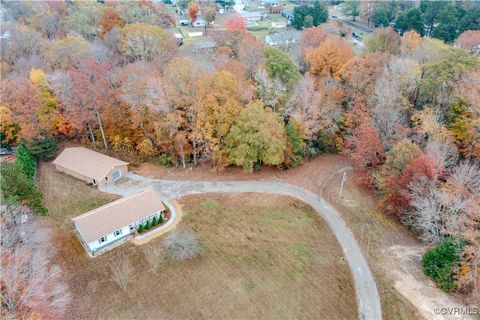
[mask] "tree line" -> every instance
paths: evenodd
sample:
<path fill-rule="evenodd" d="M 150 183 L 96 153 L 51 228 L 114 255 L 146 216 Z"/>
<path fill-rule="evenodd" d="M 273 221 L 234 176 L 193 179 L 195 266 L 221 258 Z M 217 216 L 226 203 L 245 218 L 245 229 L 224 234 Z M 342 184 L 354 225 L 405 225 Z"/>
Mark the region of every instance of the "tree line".
<path fill-rule="evenodd" d="M 480 30 L 480 6 L 472 2 L 437 1 L 433 0 L 424 0 L 416 2 L 412 1 L 399 1 L 395 0 L 372 2 L 368 1 L 350 0 L 346 0 L 340 6 L 344 14 L 351 17 L 355 21 L 357 16 L 361 22 L 373 27 L 383 27 L 394 26 L 395 30 L 401 34 L 410 30 L 414 30 L 422 36 L 429 36 L 437 38 L 447 42 L 451 42 L 457 38 L 460 34 L 468 30 Z"/>

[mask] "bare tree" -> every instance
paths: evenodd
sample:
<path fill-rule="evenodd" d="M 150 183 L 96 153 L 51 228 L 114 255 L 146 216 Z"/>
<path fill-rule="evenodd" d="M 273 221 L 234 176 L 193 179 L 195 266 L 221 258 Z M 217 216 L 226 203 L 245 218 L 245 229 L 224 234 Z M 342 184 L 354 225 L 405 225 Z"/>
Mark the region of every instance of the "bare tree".
<path fill-rule="evenodd" d="M 428 181 L 416 181 L 410 184 L 410 204 L 413 209 L 412 211 L 407 213 L 403 219 L 403 222 L 419 233 L 419 238 L 423 241 L 427 243 L 435 244 L 441 241 L 443 237 L 442 232 L 443 226 L 445 222 L 441 214 L 441 204 L 434 189 L 430 187 L 427 187 Z"/>
<path fill-rule="evenodd" d="M 425 148 L 425 152 L 430 158 L 434 160 L 436 165 L 437 171 L 441 171 L 451 169 L 457 162 L 458 158 L 458 154 L 456 146 L 452 143 L 448 141 L 442 141 L 431 139 L 429 139 Z"/>
<path fill-rule="evenodd" d="M 186 230 L 180 230 L 174 229 L 165 239 L 165 247 L 169 256 L 175 260 L 184 260 L 192 258 L 198 256 L 202 253 L 202 249 L 198 243 L 197 236 L 194 231 L 188 229 Z"/>
<path fill-rule="evenodd" d="M 372 126 L 376 129 L 380 136 L 380 138 L 385 146 L 391 146 L 397 141 L 403 137 L 401 127 L 405 125 L 407 118 L 406 116 L 405 99 L 402 94 L 401 89 L 401 83 L 399 78 L 386 66 L 383 75 L 377 80 L 374 91 L 371 98 L 372 110 L 372 119 L 371 117 Z"/>
<path fill-rule="evenodd" d="M 257 72 L 255 78 L 258 84 L 257 93 L 259 97 L 266 105 L 270 107 L 276 112 L 280 101 L 285 94 L 287 89 L 280 79 L 271 79 L 268 75 L 266 71 L 262 69 Z M 277 111 L 283 111 L 282 109 Z"/>
<path fill-rule="evenodd" d="M 480 195 L 480 164 L 473 162 L 464 161 L 457 165 L 454 169 L 452 175 L 453 180 L 459 190 L 465 189 L 469 192 L 474 195 Z"/>
<path fill-rule="evenodd" d="M 155 272 L 163 261 L 164 261 L 164 251 L 162 247 L 154 246 L 143 247 L 143 252 L 146 259 L 152 272 Z"/>
<path fill-rule="evenodd" d="M 70 301 L 71 296 L 67 286 L 62 281 L 63 273 L 59 266 L 51 264 L 51 257 L 56 253 L 52 248 L 49 230 L 43 226 L 37 218 L 32 216 L 23 208 L 3 206 L 1 210 L 0 219 L 0 225 L 2 237 L 1 244 L 0 290 L 1 314 L 2 318 L 29 318 L 33 312 L 43 318 L 54 318 L 62 315 Z"/>
<path fill-rule="evenodd" d="M 133 276 L 135 271 L 129 259 L 124 256 L 118 263 L 114 262 L 111 266 L 112 278 L 119 286 L 123 291 L 126 291 L 129 283 Z"/>

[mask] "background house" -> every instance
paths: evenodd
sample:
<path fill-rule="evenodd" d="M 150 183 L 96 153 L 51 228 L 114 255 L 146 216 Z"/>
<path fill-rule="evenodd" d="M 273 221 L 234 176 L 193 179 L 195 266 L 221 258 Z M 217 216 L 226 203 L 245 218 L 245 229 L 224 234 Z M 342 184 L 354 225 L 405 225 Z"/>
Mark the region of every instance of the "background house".
<path fill-rule="evenodd" d="M 80 179 L 97 186 L 103 186 L 111 182 L 116 180 L 126 173 L 128 172 L 128 163 L 122 161 L 102 154 L 83 147 L 65 148 L 63 151 L 53 162 L 57 170 L 61 171 L 74 177 Z"/>
<path fill-rule="evenodd" d="M 262 20 L 262 13 L 257 11 L 258 12 L 253 12 L 243 11 L 242 13 L 241 11 L 241 15 L 247 22 L 250 21 L 258 21 Z"/>
<path fill-rule="evenodd" d="M 108 248 L 112 245 L 118 243 L 131 237 L 140 224 L 145 225 L 147 221 L 151 222 L 155 216 L 157 218 L 165 212 L 165 207 L 162 201 L 158 197 L 156 193 L 153 189 L 148 189 L 144 191 L 112 202 L 83 214 L 72 219 L 79 239 L 87 251 L 92 255 Z"/>

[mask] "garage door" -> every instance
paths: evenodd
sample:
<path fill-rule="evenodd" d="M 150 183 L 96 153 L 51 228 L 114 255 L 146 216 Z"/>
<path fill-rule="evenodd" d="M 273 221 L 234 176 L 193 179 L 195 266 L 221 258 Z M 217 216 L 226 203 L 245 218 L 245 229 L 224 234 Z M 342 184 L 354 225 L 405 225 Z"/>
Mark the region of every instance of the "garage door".
<path fill-rule="evenodd" d="M 114 172 L 113 175 L 113 180 L 115 180 L 119 178 L 120 178 L 121 174 L 121 172 L 122 171 L 118 170 Z"/>

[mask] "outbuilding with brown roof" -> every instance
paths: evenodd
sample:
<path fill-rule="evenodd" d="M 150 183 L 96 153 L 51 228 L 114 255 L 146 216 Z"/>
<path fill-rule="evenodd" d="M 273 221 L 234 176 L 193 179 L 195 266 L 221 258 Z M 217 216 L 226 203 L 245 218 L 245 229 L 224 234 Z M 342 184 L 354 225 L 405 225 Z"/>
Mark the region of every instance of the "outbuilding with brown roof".
<path fill-rule="evenodd" d="M 57 170 L 61 171 L 74 177 L 85 181 L 93 185 L 99 186 L 103 186 L 111 182 L 116 180 L 126 173 L 128 172 L 128 163 L 105 155 L 83 147 L 74 147 L 70 148 L 65 148 L 63 151 L 53 162 Z"/>

